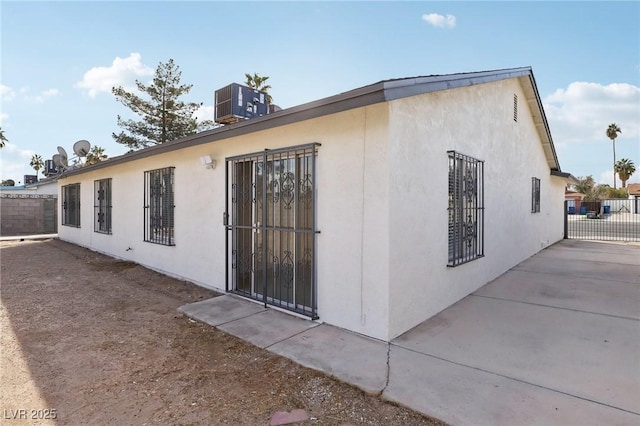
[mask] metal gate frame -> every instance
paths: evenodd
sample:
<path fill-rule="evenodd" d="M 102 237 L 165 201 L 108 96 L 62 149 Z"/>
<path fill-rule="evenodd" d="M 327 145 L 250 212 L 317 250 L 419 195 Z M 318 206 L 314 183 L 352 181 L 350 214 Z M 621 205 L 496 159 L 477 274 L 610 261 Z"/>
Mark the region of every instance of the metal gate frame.
<path fill-rule="evenodd" d="M 640 212 L 634 207 L 640 207 L 633 204 L 631 199 L 618 199 L 625 211 L 608 208 L 606 203 L 612 204 L 616 202 L 614 198 L 595 202 L 596 206 L 592 211 L 585 210 L 581 212 L 569 211 L 569 202 L 564 200 L 564 239 L 580 239 L 596 241 L 612 241 L 635 242 L 640 241 Z M 631 210 L 627 205 L 631 205 Z"/>
<path fill-rule="evenodd" d="M 319 143 L 301 145 L 228 157 L 225 160 L 225 211 L 222 216 L 225 229 L 225 291 L 263 302 L 265 307 L 269 305 L 275 306 L 317 319 L 317 240 L 315 236 L 321 232 L 317 228 L 317 207 L 316 160 Z M 310 158 L 310 174 L 304 175 L 305 179 L 288 180 L 289 190 L 287 194 L 293 193 L 296 210 L 303 196 L 310 197 L 311 203 L 312 226 L 300 230 L 296 218 L 293 229 L 275 226 L 275 217 L 273 218 L 274 226 L 269 226 L 267 218 L 268 185 L 275 182 L 267 182 L 267 178 L 262 179 L 261 195 L 252 176 L 251 188 L 239 188 L 236 181 L 238 165 L 242 163 L 250 163 L 252 168 L 262 164 L 265 178 L 268 163 L 274 164 L 277 160 Z M 256 243 L 256 233 L 262 233 L 263 242 L 268 245 L 268 232 L 272 232 L 274 240 L 276 233 L 280 239 L 283 234 L 293 233 L 293 243 L 296 248 L 303 236 L 311 239 L 311 256 L 299 256 L 298 249 L 287 253 L 293 256 L 287 264 L 286 274 L 290 274 L 294 284 L 301 267 L 305 267 L 309 275 L 311 291 L 309 306 L 298 304 L 295 297 L 291 303 L 268 296 L 270 282 L 275 295 L 276 282 L 269 280 L 268 261 L 274 262 L 279 258 L 272 253 L 269 260 L 268 252 L 264 253 L 252 252 L 249 259 L 243 252 L 241 260 L 237 250 L 238 246 L 237 237 L 243 230 L 251 232 L 252 245 Z M 256 207 L 256 203 L 262 202 L 260 221 L 245 225 L 238 225 L 238 203 L 241 197 L 251 205 L 252 212 Z M 238 269 L 241 265 L 251 268 L 251 279 L 257 288 L 259 284 L 261 293 L 238 289 Z M 256 283 L 258 265 L 259 263 L 262 279 Z M 304 183 L 311 192 L 306 191 L 302 194 L 300 187 Z M 278 180 L 274 184 L 281 186 L 286 182 Z M 279 268 L 274 274 L 280 274 Z M 258 173 L 252 169 L 250 173 Z"/>

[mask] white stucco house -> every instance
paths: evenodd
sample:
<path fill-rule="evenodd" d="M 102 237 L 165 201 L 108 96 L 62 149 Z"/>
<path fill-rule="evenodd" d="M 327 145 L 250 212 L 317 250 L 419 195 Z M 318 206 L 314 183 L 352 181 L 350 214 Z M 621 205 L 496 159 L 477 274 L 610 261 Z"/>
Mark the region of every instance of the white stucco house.
<path fill-rule="evenodd" d="M 563 237 L 563 200 L 567 174 L 561 171 L 531 67 L 389 80 L 135 152 L 63 174 L 60 180 L 60 238 L 116 257 L 133 261 L 164 273 L 383 340 L 392 339 L 454 303 L 523 260 Z"/>
<path fill-rule="evenodd" d="M 58 192 L 57 176 L 40 180 L 34 183 L 14 186 L 0 186 L 0 194 L 13 195 L 19 196 L 20 195 L 50 195 L 57 196 Z"/>

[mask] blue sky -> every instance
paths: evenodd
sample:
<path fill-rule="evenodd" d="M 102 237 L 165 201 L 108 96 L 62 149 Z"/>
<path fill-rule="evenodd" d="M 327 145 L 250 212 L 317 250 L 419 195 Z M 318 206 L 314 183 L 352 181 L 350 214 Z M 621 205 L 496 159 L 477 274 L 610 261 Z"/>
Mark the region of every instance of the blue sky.
<path fill-rule="evenodd" d="M 116 115 L 128 116 L 128 110 L 116 101 L 110 90 L 115 84 L 130 87 L 136 79 L 147 83 L 158 64 L 172 58 L 181 68 L 183 82 L 194 85 L 186 100 L 205 103 L 199 117 L 212 118 L 214 91 L 232 82 L 243 83 L 245 71 L 268 76 L 274 103 L 287 108 L 390 78 L 532 66 L 562 168 L 576 176 L 593 175 L 598 182 L 612 184 L 612 147 L 604 129 L 615 121 L 623 130 L 616 142 L 616 158 L 631 158 L 639 169 L 629 182 L 640 182 L 640 2 L 211 2 L 111 1 L 40 2 L 0 1 L 0 121 L 9 142 L 0 152 L 0 178 L 22 181 L 24 174 L 34 174 L 28 163 L 34 152 L 50 159 L 59 144 L 70 152 L 75 141 L 85 139 L 104 148 L 109 156 L 124 154 L 127 148 L 114 142 L 110 134 L 119 132 Z"/>

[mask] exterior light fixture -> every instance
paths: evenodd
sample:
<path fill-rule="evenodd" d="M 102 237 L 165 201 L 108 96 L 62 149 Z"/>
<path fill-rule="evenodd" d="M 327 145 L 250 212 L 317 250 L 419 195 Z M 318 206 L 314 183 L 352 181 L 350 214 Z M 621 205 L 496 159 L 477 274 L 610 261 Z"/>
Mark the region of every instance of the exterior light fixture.
<path fill-rule="evenodd" d="M 215 169 L 216 165 L 216 161 L 212 159 L 210 155 L 207 155 L 200 157 L 200 160 L 203 165 L 208 169 Z"/>

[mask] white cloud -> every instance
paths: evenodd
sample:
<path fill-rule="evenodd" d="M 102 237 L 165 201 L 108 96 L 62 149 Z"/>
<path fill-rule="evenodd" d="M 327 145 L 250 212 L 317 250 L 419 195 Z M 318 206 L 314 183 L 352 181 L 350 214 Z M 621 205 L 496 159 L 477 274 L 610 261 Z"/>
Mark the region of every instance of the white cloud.
<path fill-rule="evenodd" d="M 613 171 L 612 169 L 610 170 L 601 172 L 598 176 L 594 176 L 594 178 L 598 184 L 607 184 L 612 187 L 614 186 L 613 183 Z M 621 186 L 621 182 L 616 174 L 616 178 L 617 186 L 619 187 Z"/>
<path fill-rule="evenodd" d="M 33 97 L 28 97 L 25 99 L 34 101 L 38 103 L 43 103 L 47 98 L 51 97 L 56 96 L 60 93 L 58 89 L 48 89 L 46 90 L 41 92 L 40 94 Z"/>
<path fill-rule="evenodd" d="M 0 124 L 1 124 L 9 118 L 9 115 L 5 113 L 0 113 Z"/>
<path fill-rule="evenodd" d="M 15 97 L 15 91 L 11 88 L 5 85 L 1 84 L 0 85 L 0 98 L 4 101 L 10 101 L 14 99 Z"/>
<path fill-rule="evenodd" d="M 30 150 L 21 149 L 20 147 L 8 141 L 2 149 L 2 154 L 0 157 L 0 169 L 1 173 L 0 180 L 12 179 L 17 183 L 22 182 L 24 174 L 32 174 L 33 170 L 29 167 L 29 162 L 34 152 Z"/>
<path fill-rule="evenodd" d="M 435 27 L 444 28 L 454 28 L 456 25 L 456 18 L 454 15 L 448 14 L 445 16 L 435 13 L 431 13 L 429 14 L 423 14 L 422 19 L 426 22 Z"/>
<path fill-rule="evenodd" d="M 2 154 L 12 154 L 12 155 L 20 158 L 31 159 L 31 156 L 35 153 L 32 151 L 19 148 L 17 145 L 10 143 L 12 142 L 7 142 L 2 149 Z"/>
<path fill-rule="evenodd" d="M 134 88 L 136 79 L 154 74 L 154 70 L 143 64 L 139 53 L 132 53 L 126 58 L 115 57 L 110 67 L 96 67 L 92 68 L 85 73 L 82 80 L 76 83 L 75 87 L 87 90 L 90 97 L 95 98 L 99 92 L 111 93 L 112 87 L 118 86 L 122 86 L 127 89 Z"/>
<path fill-rule="evenodd" d="M 212 106 L 202 105 L 194 112 L 193 116 L 196 118 L 198 122 L 201 122 L 205 120 L 214 120 L 215 108 L 215 106 Z"/>
<path fill-rule="evenodd" d="M 0 180 L 5 180 L 10 179 L 14 180 L 15 184 L 19 185 L 22 183 L 24 175 L 29 173 L 28 164 L 27 160 L 27 166 L 17 163 L 6 162 L 3 157 L 0 161 L 0 168 L 2 172 L 0 176 Z M 33 170 L 30 171 L 33 173 Z"/>
<path fill-rule="evenodd" d="M 27 85 L 19 89 L 17 93 L 20 95 L 20 99 L 26 101 L 40 103 L 44 102 L 47 98 L 59 95 L 59 89 L 51 88 L 43 91 L 36 95 L 30 95 L 30 89 Z M 9 87 L 4 85 L 0 84 L 0 96 L 3 101 L 13 101 L 16 97 L 16 91 Z"/>
<path fill-rule="evenodd" d="M 609 124 L 616 123 L 622 130 L 619 139 L 637 139 L 640 135 L 640 87 L 624 83 L 615 83 L 607 85 L 584 82 L 573 82 L 565 89 L 558 89 L 552 94 L 543 99 L 544 106 L 555 144 L 590 142 L 606 140 L 605 131 Z"/>

